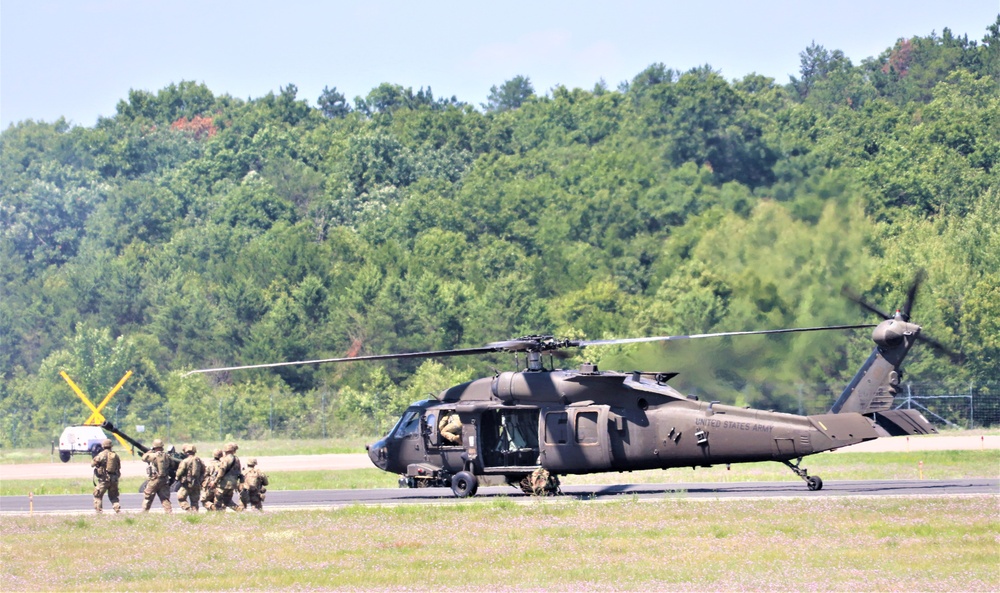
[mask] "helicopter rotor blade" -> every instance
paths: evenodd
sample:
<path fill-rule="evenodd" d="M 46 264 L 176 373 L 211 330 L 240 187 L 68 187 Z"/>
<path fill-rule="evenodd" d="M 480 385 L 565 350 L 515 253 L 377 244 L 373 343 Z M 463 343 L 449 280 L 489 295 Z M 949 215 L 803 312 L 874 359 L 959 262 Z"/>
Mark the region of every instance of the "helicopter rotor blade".
<path fill-rule="evenodd" d="M 846 286 L 842 287 L 842 294 L 866 310 L 879 316 L 884 319 L 891 319 L 892 315 L 873 305 L 867 302 L 857 293 Z"/>
<path fill-rule="evenodd" d="M 570 345 L 579 347 L 664 341 L 674 341 L 705 338 L 756 335 L 763 335 L 806 332 L 868 328 L 875 327 L 877 324 L 858 324 L 854 325 L 823 326 L 800 328 L 792 328 L 769 330 L 759 330 L 685 335 L 663 336 L 599 340 L 589 340 L 573 341 Z"/>
<path fill-rule="evenodd" d="M 924 342 L 938 352 L 948 357 L 953 364 L 957 365 L 961 365 L 963 361 L 963 357 L 938 340 L 926 334 L 921 333 L 917 335 L 917 340 Z"/>
<path fill-rule="evenodd" d="M 917 291 L 925 279 L 926 277 L 926 271 L 921 268 L 917 272 L 908 290 L 904 304 L 900 312 L 904 320 L 905 321 L 909 321 L 912 308 L 914 304 Z"/>
<path fill-rule="evenodd" d="M 185 377 L 195 374 L 254 369 L 274 368 L 315 364 L 386 360 L 451 357 L 502 352 L 544 352 L 557 353 L 564 348 L 633 343 L 671 341 L 716 337 L 777 334 L 803 332 L 850 329 L 875 327 L 874 323 L 854 325 L 824 326 L 818 327 L 730 332 L 703 334 L 600 340 L 564 340 L 542 335 L 521 337 L 516 339 L 492 343 L 482 347 L 446 350 L 344 357 L 221 367 L 192 370 L 181 375 Z"/>
<path fill-rule="evenodd" d="M 222 367 L 192 370 L 181 375 L 185 377 L 195 374 L 264 368 L 270 368 L 314 364 L 400 359 L 446 357 L 490 353 L 502 350 L 494 346 L 487 347 L 434 351 L 344 357 L 298 361 L 291 361 L 226 367 Z"/>

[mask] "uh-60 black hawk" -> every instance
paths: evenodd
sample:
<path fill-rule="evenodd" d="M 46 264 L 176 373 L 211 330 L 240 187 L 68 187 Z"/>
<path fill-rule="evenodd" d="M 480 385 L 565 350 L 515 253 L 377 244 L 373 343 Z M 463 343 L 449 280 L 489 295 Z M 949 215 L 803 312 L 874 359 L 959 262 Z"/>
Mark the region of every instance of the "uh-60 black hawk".
<path fill-rule="evenodd" d="M 821 490 L 823 481 L 800 466 L 803 457 L 882 437 L 936 433 L 936 429 L 916 410 L 890 408 L 900 382 L 902 360 L 919 337 L 940 348 L 940 343 L 920 335 L 921 327 L 909 321 L 916 286 L 914 282 L 903 308 L 891 316 L 861 302 L 863 306 L 885 318 L 882 323 L 599 340 L 569 340 L 537 335 L 465 349 L 360 356 L 197 370 L 193 373 L 311 364 L 415 358 L 433 358 L 508 352 L 525 361 L 523 370 L 504 372 L 448 388 L 436 398 L 413 403 L 386 436 L 367 447 L 369 457 L 378 468 L 400 475 L 401 487 L 449 486 L 457 497 L 473 496 L 480 485 L 510 484 L 538 494 L 558 492 L 558 475 L 702 466 L 767 461 L 782 462 L 805 481 L 810 490 Z M 552 353 L 568 349 L 605 345 L 865 328 L 872 328 L 875 348 L 827 414 L 806 416 L 725 405 L 683 395 L 668 384 L 675 372 L 603 371 L 588 362 L 573 369 L 552 369 Z M 549 353 L 549 369 L 544 365 L 545 353 Z"/>

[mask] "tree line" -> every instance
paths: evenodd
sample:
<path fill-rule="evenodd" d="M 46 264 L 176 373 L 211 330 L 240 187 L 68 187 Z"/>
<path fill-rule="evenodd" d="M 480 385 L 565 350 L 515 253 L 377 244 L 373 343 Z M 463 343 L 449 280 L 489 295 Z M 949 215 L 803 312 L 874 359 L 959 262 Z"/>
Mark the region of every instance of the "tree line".
<path fill-rule="evenodd" d="M 922 382 L 986 383 L 1000 378 L 1000 16 L 980 42 L 949 32 L 905 39 L 859 64 L 814 43 L 802 52 L 800 75 L 784 83 L 753 74 L 729 82 L 708 66 L 681 72 L 656 62 L 613 90 L 602 81 L 589 90 L 558 87 L 539 95 L 524 75 L 495 86 L 480 107 L 387 82 L 352 102 L 329 86 L 312 107 L 293 84 L 254 100 L 214 94 L 203 84 L 182 81 L 155 92 L 134 90 L 92 128 L 25 120 L 0 132 L 0 280 L 0 446 L 48 443 L 66 423 L 81 422 L 86 412 L 57 374 L 65 369 L 92 399 L 102 397 L 128 369 L 136 373 L 114 401 L 117 421 L 190 439 L 371 433 L 388 428 L 407 403 L 510 364 L 506 357 L 304 366 L 183 378 L 188 369 L 350 355 L 470 347 L 531 333 L 591 338 L 700 333 L 872 321 L 841 293 L 845 286 L 885 309 L 899 306 L 918 269 L 927 271 L 913 318 L 950 351 L 915 347 L 905 368 Z M 593 348 L 557 365 L 593 360 L 605 368 L 678 371 L 677 386 L 724 401 L 787 411 L 801 410 L 805 385 L 808 412 L 824 410 L 872 348 L 867 331 L 721 340 L 706 344 Z"/>

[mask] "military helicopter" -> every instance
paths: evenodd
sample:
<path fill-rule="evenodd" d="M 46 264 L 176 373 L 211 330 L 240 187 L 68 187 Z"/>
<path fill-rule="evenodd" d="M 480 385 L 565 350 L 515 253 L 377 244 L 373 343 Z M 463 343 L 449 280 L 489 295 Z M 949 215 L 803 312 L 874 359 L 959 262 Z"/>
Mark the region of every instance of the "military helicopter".
<path fill-rule="evenodd" d="M 448 388 L 436 398 L 412 403 L 387 435 L 366 448 L 375 467 L 400 475 L 401 487 L 450 487 L 457 497 L 475 496 L 479 486 L 509 484 L 534 494 L 553 494 L 559 491 L 558 475 L 702 466 L 767 461 L 780 461 L 806 482 L 809 491 L 822 489 L 822 479 L 801 466 L 803 457 L 882 437 L 936 433 L 936 429 L 915 409 L 890 410 L 902 376 L 900 365 L 918 337 L 926 339 L 935 347 L 944 347 L 920 334 L 922 328 L 909 320 L 918 281 L 910 287 L 904 307 L 891 316 L 857 299 L 866 308 L 885 318 L 881 323 L 597 340 L 572 340 L 537 334 L 465 349 L 373 355 L 195 370 L 187 374 L 310 364 L 477 355 L 500 352 L 513 353 L 519 370 L 502 372 Z M 591 362 L 572 369 L 554 369 L 552 354 L 571 349 L 618 344 L 872 328 L 873 351 L 827 414 L 807 416 L 731 406 L 684 395 L 668 384 L 677 372 L 603 371 Z"/>

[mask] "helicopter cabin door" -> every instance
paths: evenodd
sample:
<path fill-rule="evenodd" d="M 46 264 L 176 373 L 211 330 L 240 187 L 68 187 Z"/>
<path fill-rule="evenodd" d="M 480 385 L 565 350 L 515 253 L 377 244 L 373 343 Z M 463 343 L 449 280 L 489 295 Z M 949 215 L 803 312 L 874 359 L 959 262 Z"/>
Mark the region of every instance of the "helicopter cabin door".
<path fill-rule="evenodd" d="M 611 453 L 609 431 L 609 405 L 593 405 L 591 406 L 571 407 L 549 411 L 544 414 L 541 453 L 542 466 L 554 473 L 586 473 L 609 469 L 611 465 Z"/>
<path fill-rule="evenodd" d="M 488 472 L 503 469 L 533 470 L 539 466 L 539 409 L 532 407 L 506 407 L 483 410 L 480 422 L 480 437 L 482 445 L 481 452 L 484 469 Z"/>

